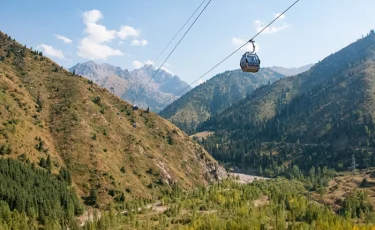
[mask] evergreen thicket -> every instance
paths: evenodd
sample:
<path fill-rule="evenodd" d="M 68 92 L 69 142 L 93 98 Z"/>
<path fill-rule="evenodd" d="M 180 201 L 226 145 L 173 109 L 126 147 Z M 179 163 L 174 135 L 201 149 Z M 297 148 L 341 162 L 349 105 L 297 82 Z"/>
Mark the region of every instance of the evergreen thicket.
<path fill-rule="evenodd" d="M 65 169 L 61 170 L 59 175 L 54 175 L 43 169 L 36 168 L 36 166 L 21 162 L 16 160 L 0 158 L 0 223 L 11 229 L 19 229 L 14 226 L 21 226 L 26 225 L 31 228 L 37 224 L 48 225 L 52 223 L 57 224 L 64 224 L 74 220 L 75 216 L 83 214 L 83 208 L 74 188 L 70 187 L 71 179 L 69 172 Z"/>

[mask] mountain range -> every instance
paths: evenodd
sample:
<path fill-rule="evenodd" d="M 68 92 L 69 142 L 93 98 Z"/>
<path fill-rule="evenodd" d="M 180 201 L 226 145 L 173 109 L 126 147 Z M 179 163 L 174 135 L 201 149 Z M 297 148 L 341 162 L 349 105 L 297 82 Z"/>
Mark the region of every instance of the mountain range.
<path fill-rule="evenodd" d="M 375 34 L 373 29 L 367 36 L 330 55 L 307 71 L 296 76 L 284 78 L 271 84 L 260 87 L 254 91 L 244 99 L 231 106 L 219 114 L 210 118 L 198 126 L 197 131 L 202 132 L 215 132 L 202 143 L 206 148 L 216 159 L 245 168 L 252 168 L 271 176 L 282 174 L 291 168 L 296 169 L 309 170 L 313 167 L 317 168 L 329 167 L 338 170 L 349 170 L 354 156 L 359 168 L 366 168 L 370 166 L 375 166 L 375 155 L 373 154 L 375 145 L 375 126 L 374 122 L 375 108 Z"/>
<path fill-rule="evenodd" d="M 165 102 L 169 100 L 172 102 L 180 97 L 177 93 L 186 88 L 185 93 L 193 89 L 186 82 L 180 79 L 177 75 L 173 75 L 165 70 L 161 69 L 158 72 L 155 76 L 154 75 L 156 70 L 151 64 L 146 64 L 142 67 L 131 71 L 105 63 L 99 64 L 92 61 L 88 61 L 83 63 L 78 63 L 70 68 L 69 71 L 76 74 L 81 75 L 91 80 L 102 87 L 106 88 L 116 95 L 129 102 L 132 103 L 135 97 L 139 96 L 134 103 L 145 109 L 149 106 L 152 111 L 159 112 L 167 106 Z M 311 64 L 297 68 L 287 68 L 277 67 L 263 68 L 265 69 L 269 69 L 286 76 L 294 75 L 307 70 L 313 65 Z M 145 88 L 145 86 L 149 81 L 151 82 Z M 151 81 L 152 75 L 154 77 Z"/>
<path fill-rule="evenodd" d="M 95 63 L 94 61 L 90 61 L 83 63 L 79 63 L 69 68 L 69 71 L 73 73 L 84 76 L 100 86 L 106 88 L 131 104 L 136 97 L 138 98 L 133 102 L 145 110 L 148 106 L 153 111 L 157 112 L 161 110 L 165 101 L 176 98 L 176 94 L 181 90 L 187 87 L 187 91 L 192 88 L 186 83 L 177 76 L 169 73 L 161 68 L 155 76 L 156 69 L 151 65 L 147 64 L 140 68 L 130 71 L 126 69 L 124 70 L 106 63 L 101 64 Z M 149 81 L 150 83 L 145 87 Z M 150 80 L 154 76 L 154 79 Z"/>
<path fill-rule="evenodd" d="M 130 97 L 142 88 L 135 80 L 138 76 L 144 80 L 155 71 L 150 65 L 131 72 L 108 65 L 89 62 L 68 71 L 37 51 L 18 43 L 11 37 L 0 31 L 0 229 L 240 229 L 284 229 L 288 228 L 347 229 L 370 228 L 374 226 L 374 185 L 375 143 L 375 34 L 372 29 L 369 34 L 319 62 L 301 73 L 287 77 L 268 68 L 263 68 L 256 74 L 246 74 L 239 70 L 225 71 L 187 93 L 160 113 L 194 135 L 189 136 L 170 121 L 147 109 L 134 109 L 132 105 L 110 92 L 123 92 Z M 160 74 L 151 84 L 153 91 L 173 95 L 178 87 L 185 84 L 176 76 Z M 265 178 L 241 174 L 231 178 L 220 164 L 269 177 Z M 156 100 L 146 93 L 144 105 Z M 76 72 L 87 72 L 84 78 Z M 357 174 L 355 169 L 367 169 Z"/>
<path fill-rule="evenodd" d="M 218 114 L 227 108 L 244 98 L 254 90 L 260 86 L 266 84 L 270 84 L 275 81 L 285 77 L 285 76 L 267 68 L 261 68 L 259 72 L 255 74 L 251 73 L 246 73 L 239 69 L 230 71 L 226 71 L 216 75 L 207 81 L 197 86 L 170 104 L 158 114 L 165 118 L 166 118 L 175 124 L 180 128 L 189 134 L 194 133 L 197 125 L 206 120 L 211 116 Z"/>
<path fill-rule="evenodd" d="M 286 76 L 290 76 L 297 75 L 304 72 L 308 70 L 313 66 L 316 64 L 308 64 L 300 67 L 288 68 L 286 68 L 277 66 L 267 67 L 270 69 L 274 71 L 284 75 Z"/>

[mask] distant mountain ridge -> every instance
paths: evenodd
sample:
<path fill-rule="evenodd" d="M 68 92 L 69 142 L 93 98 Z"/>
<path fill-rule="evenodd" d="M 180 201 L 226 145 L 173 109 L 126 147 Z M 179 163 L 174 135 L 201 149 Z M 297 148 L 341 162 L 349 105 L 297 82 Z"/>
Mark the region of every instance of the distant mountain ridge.
<path fill-rule="evenodd" d="M 169 73 L 161 69 L 155 76 L 153 80 L 145 87 L 147 83 L 155 73 L 155 68 L 151 65 L 146 64 L 141 68 L 131 71 L 105 63 L 101 64 L 96 63 L 93 61 L 88 61 L 84 63 L 79 63 L 69 68 L 69 71 L 79 75 L 81 75 L 91 80 L 95 83 L 110 90 L 118 96 L 131 103 L 135 97 L 144 87 L 144 89 L 135 102 L 138 105 L 143 108 L 150 107 L 151 110 L 157 112 L 161 110 L 164 102 L 172 98 L 182 89 L 188 87 L 188 90 L 192 89 L 187 83 L 183 81 L 177 76 Z"/>
<path fill-rule="evenodd" d="M 215 75 L 214 77 L 196 87 L 169 105 L 158 114 L 168 119 L 189 134 L 195 133 L 195 128 L 202 122 L 208 119 L 209 117 L 217 114 L 244 98 L 255 89 L 262 85 L 270 83 L 285 77 L 285 76 L 267 68 L 261 68 L 259 72 L 255 74 L 249 73 L 245 73 L 240 69 L 228 71 Z"/>
<path fill-rule="evenodd" d="M 282 74 L 286 76 L 290 76 L 297 75 L 304 72 L 308 70 L 316 64 L 308 64 L 300 67 L 288 68 L 286 68 L 277 66 L 267 67 L 270 69 L 281 74 Z"/>

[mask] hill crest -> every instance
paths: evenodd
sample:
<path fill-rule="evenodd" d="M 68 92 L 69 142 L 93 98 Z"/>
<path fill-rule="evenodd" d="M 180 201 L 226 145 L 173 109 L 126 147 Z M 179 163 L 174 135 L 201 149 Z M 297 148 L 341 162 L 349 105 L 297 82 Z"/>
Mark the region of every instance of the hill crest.
<path fill-rule="evenodd" d="M 288 68 L 277 66 L 267 67 L 270 69 L 281 74 L 282 74 L 286 76 L 292 76 L 297 75 L 304 72 L 309 70 L 309 69 L 315 65 L 316 64 L 306 64 L 308 65 L 300 66 L 301 67 Z"/>
<path fill-rule="evenodd" d="M 128 200 L 137 197 L 147 198 L 156 197 L 168 190 L 175 183 L 186 189 L 191 189 L 197 186 L 206 184 L 217 177 L 226 176 L 225 170 L 201 147 L 196 143 L 192 142 L 188 136 L 172 124 L 154 113 L 149 113 L 141 109 L 133 111 L 132 106 L 109 92 L 86 79 L 66 71 L 41 53 L 22 46 L 10 37 L 0 32 L 0 152 L 1 157 L 16 159 L 42 165 L 41 161 L 50 158 L 52 165 L 52 172 L 57 173 L 63 166 L 71 173 L 74 187 L 82 198 L 90 197 L 90 191 L 97 191 L 99 204 L 105 204 L 122 195 Z"/>

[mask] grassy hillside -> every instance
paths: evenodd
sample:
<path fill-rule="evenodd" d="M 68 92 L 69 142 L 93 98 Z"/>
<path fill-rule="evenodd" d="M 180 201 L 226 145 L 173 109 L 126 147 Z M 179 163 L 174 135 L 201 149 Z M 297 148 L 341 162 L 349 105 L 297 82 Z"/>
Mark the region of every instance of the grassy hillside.
<path fill-rule="evenodd" d="M 308 71 L 296 76 L 282 79 L 269 86 L 264 86 L 256 90 L 246 98 L 200 126 L 198 131 L 215 131 L 215 135 L 211 135 L 204 144 L 217 159 L 247 167 L 256 168 L 264 173 L 267 168 L 267 175 L 275 175 L 285 172 L 289 167 L 296 165 L 307 171 L 313 166 L 318 167 L 328 166 L 340 170 L 347 170 L 350 165 L 352 154 L 355 154 L 360 168 L 365 168 L 371 165 L 375 165 L 375 158 L 373 152 L 375 145 L 374 139 L 375 125 L 374 121 L 375 103 L 374 93 L 375 89 L 375 35 L 372 31 L 369 35 L 353 43 L 336 53 L 329 56 L 317 64 Z"/>
<path fill-rule="evenodd" d="M 266 68 L 262 68 L 257 74 L 245 73 L 240 70 L 227 71 L 215 76 L 206 82 L 196 87 L 168 106 L 163 110 L 159 114 L 172 122 L 189 134 L 194 133 L 198 124 L 206 120 L 211 116 L 218 114 L 235 103 L 243 99 L 255 89 L 262 85 L 271 83 L 285 76 Z"/>
<path fill-rule="evenodd" d="M 148 199 L 154 198 L 167 191 L 176 183 L 183 188 L 190 189 L 216 178 L 223 170 L 207 152 L 197 144 L 190 141 L 189 137 L 172 124 L 153 113 L 148 113 L 142 110 L 133 111 L 130 105 L 106 90 L 81 77 L 68 72 L 38 52 L 20 45 L 7 35 L 0 33 L 0 156 L 30 162 L 48 169 L 55 174 L 63 167 L 71 174 L 72 182 L 80 197 L 87 199 L 97 194 L 96 204 L 104 205 L 114 199 L 140 197 Z"/>

